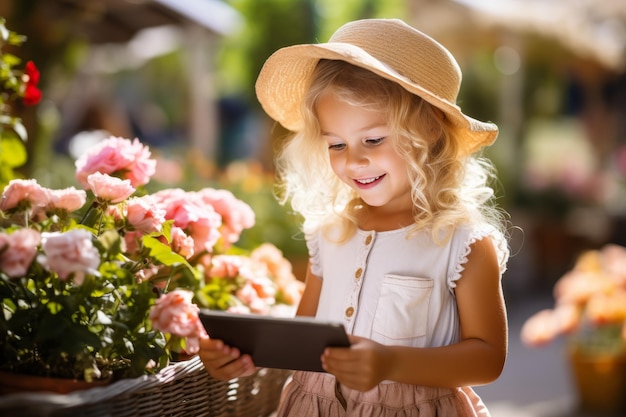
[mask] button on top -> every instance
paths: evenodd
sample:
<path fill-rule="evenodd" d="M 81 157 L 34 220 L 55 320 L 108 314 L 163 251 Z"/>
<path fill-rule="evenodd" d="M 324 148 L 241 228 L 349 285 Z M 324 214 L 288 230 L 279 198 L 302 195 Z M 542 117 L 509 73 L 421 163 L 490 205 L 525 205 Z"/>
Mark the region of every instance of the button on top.
<path fill-rule="evenodd" d="M 358 280 L 361 277 L 363 270 L 362 268 L 358 268 L 355 272 L 355 276 Z"/>
<path fill-rule="evenodd" d="M 345 311 L 346 318 L 347 317 L 352 317 L 352 314 L 353 316 L 355 310 L 354 307 L 348 307 Z"/>
<path fill-rule="evenodd" d="M 372 242 L 372 235 L 368 235 L 365 240 L 365 244 L 368 245 Z"/>

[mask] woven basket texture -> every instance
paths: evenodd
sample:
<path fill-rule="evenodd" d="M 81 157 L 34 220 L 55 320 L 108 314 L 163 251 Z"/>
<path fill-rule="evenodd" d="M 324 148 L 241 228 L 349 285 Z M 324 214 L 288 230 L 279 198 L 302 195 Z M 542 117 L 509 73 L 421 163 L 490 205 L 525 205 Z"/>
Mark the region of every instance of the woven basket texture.
<path fill-rule="evenodd" d="M 284 384 L 292 371 L 262 368 L 253 375 L 228 381 L 215 380 L 208 375 L 198 357 L 168 366 L 156 375 L 118 381 L 108 386 L 94 388 L 65 395 L 46 393 L 24 393 L 0 396 L 0 417 L 57 417 L 61 416 L 74 417 L 136 417 L 140 416 L 185 417 L 265 417 L 270 415 L 276 410 Z"/>

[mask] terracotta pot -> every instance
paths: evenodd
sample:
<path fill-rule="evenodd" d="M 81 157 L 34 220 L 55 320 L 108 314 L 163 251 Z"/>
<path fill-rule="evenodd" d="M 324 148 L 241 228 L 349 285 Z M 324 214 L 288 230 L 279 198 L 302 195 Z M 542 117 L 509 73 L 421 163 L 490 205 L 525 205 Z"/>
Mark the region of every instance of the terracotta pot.
<path fill-rule="evenodd" d="M 0 371 L 0 395 L 30 392 L 49 392 L 61 394 L 66 394 L 71 392 L 83 390 L 99 386 L 107 385 L 112 381 L 106 380 L 90 382 L 66 378 L 54 378 Z"/>
<path fill-rule="evenodd" d="M 626 354 L 617 355 L 605 354 L 586 354 L 572 348 L 570 352 L 570 362 L 581 409 L 588 412 L 601 413 L 607 413 L 621 415 L 626 411 L 626 369 Z"/>

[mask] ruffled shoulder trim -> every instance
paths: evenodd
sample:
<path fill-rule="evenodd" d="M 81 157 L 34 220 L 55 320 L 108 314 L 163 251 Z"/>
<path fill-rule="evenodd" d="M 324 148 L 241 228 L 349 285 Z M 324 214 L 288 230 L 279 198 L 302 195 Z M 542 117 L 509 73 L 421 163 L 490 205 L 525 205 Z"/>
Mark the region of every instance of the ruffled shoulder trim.
<path fill-rule="evenodd" d="M 320 232 L 318 231 L 310 234 L 307 234 L 305 238 L 308 251 L 310 265 L 312 273 L 320 278 L 322 275 L 322 268 L 320 260 L 319 247 Z"/>
<path fill-rule="evenodd" d="M 468 259 L 467 259 L 471 251 L 471 245 L 486 237 L 490 237 L 495 248 L 499 266 L 500 276 L 505 272 L 510 253 L 507 241 L 504 235 L 491 225 L 485 224 L 482 225 L 459 229 L 464 232 L 455 235 L 452 239 L 456 241 L 454 243 L 457 255 L 454 265 L 448 277 L 448 284 L 450 288 L 456 288 L 456 281 L 460 278 Z"/>

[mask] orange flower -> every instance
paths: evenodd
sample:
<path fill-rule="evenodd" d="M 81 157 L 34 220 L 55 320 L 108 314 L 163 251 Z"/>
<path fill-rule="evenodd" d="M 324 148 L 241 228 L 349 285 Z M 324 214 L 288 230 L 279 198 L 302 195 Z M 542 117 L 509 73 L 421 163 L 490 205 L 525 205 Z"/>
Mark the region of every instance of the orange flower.
<path fill-rule="evenodd" d="M 543 310 L 530 317 L 524 324 L 521 331 L 522 342 L 530 346 L 538 346 L 548 343 L 560 335 L 577 332 L 580 328 L 585 340 L 591 341 L 596 337 L 602 344 L 606 344 L 606 335 L 614 333 L 601 331 L 607 326 L 622 325 L 621 337 L 608 336 L 612 341 L 622 345 L 626 340 L 626 260 L 626 248 L 611 244 L 599 250 L 585 252 L 577 260 L 573 269 L 562 276 L 554 286 L 555 308 Z"/>
<path fill-rule="evenodd" d="M 591 298 L 587 306 L 587 313 L 590 319 L 594 324 L 599 325 L 611 323 L 617 323 L 626 321 L 626 289 L 621 289 L 610 294 L 605 294 L 601 293 L 596 295 Z"/>
<path fill-rule="evenodd" d="M 574 269 L 566 274 L 555 284 L 554 291 L 555 298 L 560 302 L 567 303 L 574 303 L 579 305 L 583 305 L 589 301 L 593 296 L 599 293 L 609 293 L 616 289 L 616 282 L 610 278 L 610 276 L 602 272 L 598 272 L 594 273 L 586 271 L 582 271 Z"/>
<path fill-rule="evenodd" d="M 526 320 L 521 330 L 521 339 L 524 344 L 535 347 L 544 345 L 554 340 L 558 335 L 558 327 L 553 310 L 547 309 L 538 312 Z"/>

